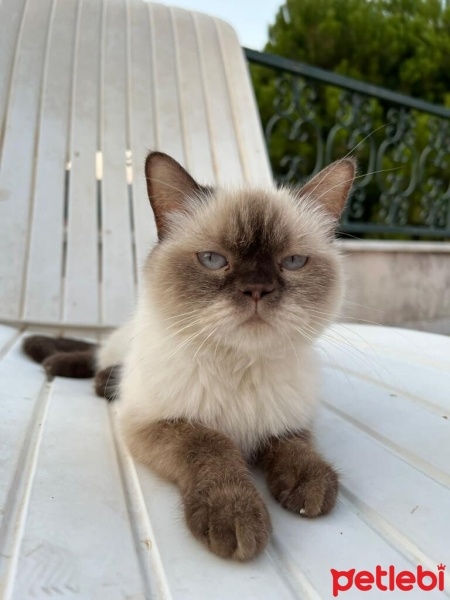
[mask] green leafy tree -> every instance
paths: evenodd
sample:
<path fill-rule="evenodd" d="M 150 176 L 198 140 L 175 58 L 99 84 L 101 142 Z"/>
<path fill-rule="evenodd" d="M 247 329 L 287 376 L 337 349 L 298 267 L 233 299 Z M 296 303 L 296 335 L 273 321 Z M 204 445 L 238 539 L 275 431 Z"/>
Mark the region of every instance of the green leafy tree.
<path fill-rule="evenodd" d="M 450 5 L 440 0 L 287 0 L 278 11 L 274 22 L 269 28 L 269 39 L 264 51 L 305 63 L 438 104 L 450 107 Z M 323 161 L 341 156 L 373 131 L 373 139 L 361 144 L 357 152 L 365 173 L 372 167 L 370 144 L 381 145 L 387 136 L 382 125 L 389 121 L 389 105 L 371 98 L 359 109 L 346 104 L 339 88 L 286 79 L 278 83 L 272 69 L 253 66 L 252 73 L 263 124 L 270 132 L 268 143 L 274 173 L 278 178 L 296 181 L 316 170 Z M 395 170 L 396 185 L 389 184 L 385 175 L 385 186 L 400 190 L 411 177 L 411 170 L 417 167 L 420 154 L 429 142 L 431 121 L 427 115 L 413 112 L 414 126 L 414 140 L 407 148 L 407 136 L 388 148 L 379 167 Z M 366 186 L 364 208 L 354 217 L 364 220 L 376 220 L 380 212 L 380 183 L 372 179 Z M 426 223 L 423 201 L 423 189 L 417 189 L 411 197 L 409 221 L 419 225 Z M 448 157 L 439 166 L 436 152 L 430 152 L 425 181 L 442 178 L 442 170 L 449 170 Z M 329 137 L 333 132 L 333 150 L 327 153 L 326 142 Z M 354 120 L 348 128 L 336 125 L 347 120 Z M 284 112 L 282 119 L 273 116 Z M 318 160 L 318 143 L 321 155 Z"/>
<path fill-rule="evenodd" d="M 379 85 L 433 102 L 450 105 L 450 6 L 440 0 L 288 0 L 280 8 L 273 24 L 269 29 L 269 40 L 265 47 L 266 51 Z"/>

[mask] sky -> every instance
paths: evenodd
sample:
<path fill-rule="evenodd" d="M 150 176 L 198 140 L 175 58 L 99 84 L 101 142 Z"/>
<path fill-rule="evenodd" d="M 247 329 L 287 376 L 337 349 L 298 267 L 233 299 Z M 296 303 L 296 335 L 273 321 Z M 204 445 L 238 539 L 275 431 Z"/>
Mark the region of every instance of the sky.
<path fill-rule="evenodd" d="M 283 4 L 283 0 L 168 0 L 158 0 L 158 2 L 163 4 L 180 7 L 205 13 L 221 18 L 231 24 L 237 32 L 241 45 L 258 50 L 262 50 L 267 40 L 267 31 L 268 25 L 274 21 L 274 17 L 279 6 Z"/>

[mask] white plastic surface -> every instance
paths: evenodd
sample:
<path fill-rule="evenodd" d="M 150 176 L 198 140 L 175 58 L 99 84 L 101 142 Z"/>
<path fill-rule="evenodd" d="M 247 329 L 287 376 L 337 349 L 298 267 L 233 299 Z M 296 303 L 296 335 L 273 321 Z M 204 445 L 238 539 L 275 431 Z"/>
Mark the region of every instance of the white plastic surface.
<path fill-rule="evenodd" d="M 393 565 L 398 571 L 421 564 L 434 570 L 439 562 L 450 565 L 450 339 L 411 331 L 359 326 L 337 326 L 321 344 L 323 357 L 322 407 L 317 424 L 319 442 L 327 457 L 337 464 L 343 476 L 338 508 L 328 517 L 309 521 L 286 512 L 270 499 L 260 474 L 254 474 L 270 508 L 274 527 L 273 541 L 260 558 L 245 565 L 217 559 L 192 539 L 182 520 L 176 489 L 133 463 L 115 436 L 113 408 L 93 395 L 91 381 L 57 379 L 47 383 L 42 369 L 19 352 L 23 336 L 49 324 L 68 335 L 100 337 L 107 327 L 121 321 L 132 307 L 140 266 L 155 237 L 142 170 L 146 150 L 153 147 L 171 153 L 202 181 L 270 183 L 270 171 L 246 65 L 236 36 L 229 26 L 211 17 L 136 0 L 0 0 L 0 320 L 20 327 L 0 326 L 0 600 L 80 599 L 269 600 L 329 600 L 332 596 L 330 569 L 374 569 L 376 564 Z M 404 598 L 404 593 L 374 591 L 367 598 Z M 445 593 L 427 592 L 426 598 L 450 597 L 450 582 L 447 574 Z M 360 600 L 361 592 L 353 589 L 341 597 Z M 415 591 L 406 597 L 421 600 L 425 594 Z"/>
<path fill-rule="evenodd" d="M 418 563 L 435 571 L 438 563 L 449 563 L 450 451 L 450 338 L 405 330 L 343 325 L 334 327 L 319 347 L 323 359 L 321 400 L 317 429 L 319 446 L 341 471 L 341 491 L 336 509 L 328 516 L 310 521 L 284 511 L 270 498 L 260 473 L 254 473 L 270 508 L 274 529 L 272 542 L 261 557 L 247 565 L 217 559 L 192 538 L 183 522 L 175 487 L 158 479 L 143 467 L 136 467 L 116 439 L 112 407 L 93 395 L 91 382 L 58 378 L 47 384 L 41 367 L 24 358 L 19 348 L 23 335 L 8 327 L 0 328 L 3 359 L 0 364 L 0 402 L 2 417 L 0 424 L 0 506 L 3 514 L 0 529 L 0 598 L 19 600 L 56 598 L 91 599 L 154 598 L 184 600 L 229 600 L 233 598 L 274 600 L 295 598 L 328 600 L 332 598 L 330 569 L 374 569 L 377 564 L 412 570 Z M 403 597 L 404 593 L 372 591 L 368 598 Z M 426 597 L 450 597 L 450 583 L 447 575 L 445 593 L 430 592 Z M 362 594 L 353 588 L 341 598 L 360 600 Z M 408 598 L 425 598 L 420 590 L 409 592 Z"/>

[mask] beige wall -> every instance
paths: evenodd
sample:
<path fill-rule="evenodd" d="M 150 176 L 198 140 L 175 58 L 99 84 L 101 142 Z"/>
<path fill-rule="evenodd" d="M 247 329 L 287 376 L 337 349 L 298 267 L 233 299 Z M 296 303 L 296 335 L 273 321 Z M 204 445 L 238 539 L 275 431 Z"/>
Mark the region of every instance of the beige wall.
<path fill-rule="evenodd" d="M 441 333 L 450 334 L 450 243 L 361 241 L 343 241 L 339 243 L 346 256 L 346 271 L 348 280 L 346 298 L 343 308 L 344 320 L 367 320 L 382 324 L 410 327 Z"/>

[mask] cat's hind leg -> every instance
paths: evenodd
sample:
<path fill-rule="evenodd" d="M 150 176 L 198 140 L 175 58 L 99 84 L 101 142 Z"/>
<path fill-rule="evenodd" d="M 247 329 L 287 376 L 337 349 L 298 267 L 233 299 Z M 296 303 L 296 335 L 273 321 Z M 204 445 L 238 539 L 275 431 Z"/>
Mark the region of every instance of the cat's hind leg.
<path fill-rule="evenodd" d="M 159 475 L 177 484 L 180 490 L 187 524 L 192 534 L 213 552 L 221 557 L 242 560 L 248 560 L 259 554 L 267 545 L 271 531 L 271 525 L 268 511 L 251 479 L 247 466 L 238 448 L 229 438 L 218 432 L 198 424 L 192 424 L 182 420 L 172 421 L 161 421 L 132 428 L 125 432 L 127 442 L 134 457 L 152 469 Z"/>
<path fill-rule="evenodd" d="M 276 500 L 286 509 L 306 517 L 315 517 L 329 512 L 334 506 L 337 498 L 338 488 L 338 475 L 331 465 L 323 459 L 314 447 L 311 436 L 307 431 L 297 434 L 279 438 L 271 438 L 259 452 L 258 461 L 266 473 L 269 489 Z"/>
<path fill-rule="evenodd" d="M 48 379 L 54 376 L 59 376 L 73 378 L 88 378 L 93 377 L 95 373 L 96 363 L 95 356 L 96 344 L 74 339 L 36 335 L 25 338 L 22 348 L 26 355 L 36 362 L 42 364 L 47 374 Z"/>
<path fill-rule="evenodd" d="M 22 348 L 26 355 L 36 362 L 43 363 L 45 359 L 54 354 L 59 353 L 70 353 L 90 350 L 93 353 L 96 347 L 96 344 L 70 338 L 54 337 L 39 335 L 32 335 L 23 340 Z"/>
<path fill-rule="evenodd" d="M 97 395 L 110 401 L 115 398 L 118 388 L 120 367 L 117 365 L 97 371 L 96 351 L 97 345 L 92 343 L 70 338 L 60 338 L 38 335 L 25 338 L 22 347 L 24 352 L 34 361 L 42 364 L 49 378 L 56 376 L 72 378 L 92 378 L 95 374 L 95 390 Z"/>

